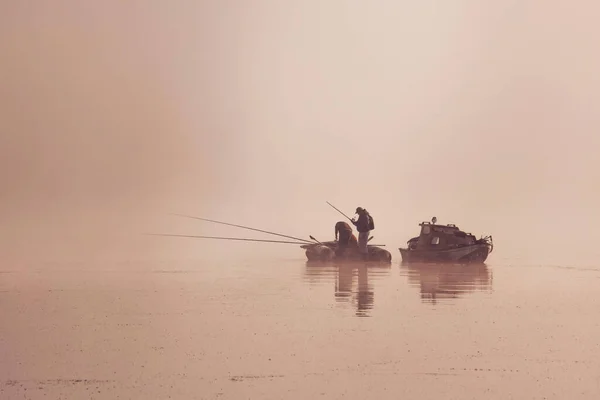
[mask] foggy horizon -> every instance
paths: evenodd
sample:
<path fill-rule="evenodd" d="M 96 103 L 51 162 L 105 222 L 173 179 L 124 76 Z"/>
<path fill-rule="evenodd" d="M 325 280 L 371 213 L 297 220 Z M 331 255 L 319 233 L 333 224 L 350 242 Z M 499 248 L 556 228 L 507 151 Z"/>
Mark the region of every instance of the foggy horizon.
<path fill-rule="evenodd" d="M 492 234 L 496 247 L 491 257 L 521 253 L 534 261 L 545 257 L 544 250 L 563 260 L 574 250 L 591 261 L 597 253 L 591 245 L 598 235 L 577 235 L 600 220 L 593 207 L 600 201 L 597 129 L 600 124 L 597 108 L 600 84 L 591 78 L 600 63 L 593 44 L 598 30 L 593 21 L 600 5 L 587 1 L 574 8 L 557 1 L 543 3 L 507 1 L 501 4 L 385 2 L 232 2 L 170 2 L 88 3 L 61 1 L 30 4 L 8 1 L 0 7 L 1 98 L 2 256 L 11 259 L 112 253 L 151 254 L 163 246 L 197 255 L 210 248 L 303 255 L 299 248 L 209 241 L 142 237 L 147 232 L 269 238 L 249 232 L 170 217 L 168 213 L 189 214 L 288 234 L 332 240 L 334 223 L 344 218 L 324 202 L 329 201 L 351 216 L 358 205 L 367 208 L 376 220 L 374 235 L 399 260 L 398 248 L 418 233 L 418 223 L 436 216 L 441 224 L 452 223 L 477 236 Z"/>
<path fill-rule="evenodd" d="M 600 67 L 597 45 L 600 3 L 584 0 L 574 6 L 558 0 L 453 1 L 253 0 L 7 1 L 0 3 L 0 303 L 0 399 L 243 399 L 508 399 L 583 400 L 599 398 L 600 274 L 596 207 L 600 202 L 600 80 L 593 79 Z M 273 240 L 285 238 L 175 215 L 185 214 L 315 241 L 312 246 L 147 235 L 191 235 Z M 344 230 L 334 242 L 336 222 L 346 220 L 327 201 L 352 218 L 357 207 L 366 208 L 376 224 L 368 233 Z M 401 251 L 435 215 L 438 224 L 452 224 L 481 239 L 456 233 L 424 235 Z"/>

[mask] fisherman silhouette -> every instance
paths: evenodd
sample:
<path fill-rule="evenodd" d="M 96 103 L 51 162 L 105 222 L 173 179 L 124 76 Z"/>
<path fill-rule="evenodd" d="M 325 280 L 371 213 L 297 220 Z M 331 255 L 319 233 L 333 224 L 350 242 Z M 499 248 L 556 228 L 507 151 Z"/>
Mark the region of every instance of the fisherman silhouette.
<path fill-rule="evenodd" d="M 338 245 L 336 253 L 339 256 L 343 255 L 348 247 L 358 247 L 358 242 L 356 237 L 353 233 L 350 225 L 343 221 L 338 221 L 335 226 L 335 240 L 338 241 Z"/>
<path fill-rule="evenodd" d="M 368 246 L 367 246 L 370 230 L 371 230 L 372 220 L 367 210 L 357 206 L 356 213 L 359 216 L 357 220 L 353 219 L 351 221 L 357 228 L 359 233 L 358 240 L 358 244 L 359 250 L 365 260 L 368 259 Z"/>

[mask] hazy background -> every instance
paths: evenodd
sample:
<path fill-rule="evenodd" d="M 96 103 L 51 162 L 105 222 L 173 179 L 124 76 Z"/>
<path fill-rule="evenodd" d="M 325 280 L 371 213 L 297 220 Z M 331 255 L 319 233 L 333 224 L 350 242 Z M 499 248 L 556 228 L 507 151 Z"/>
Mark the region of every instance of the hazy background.
<path fill-rule="evenodd" d="M 376 219 L 376 242 L 385 243 L 399 260 L 397 248 L 418 232 L 417 222 L 436 216 L 441 223 L 455 223 L 476 235 L 493 234 L 497 247 L 491 258 L 518 257 L 532 261 L 568 260 L 573 252 L 580 259 L 594 260 L 597 235 L 600 169 L 598 159 L 600 116 L 600 59 L 597 54 L 599 3 L 580 0 L 576 7 L 565 1 L 310 1 L 25 1 L 0 2 L 0 256 L 7 261 L 196 255 L 217 244 L 212 241 L 142 237 L 143 231 L 262 237 L 165 215 L 170 212 L 187 213 L 297 235 L 330 239 L 339 215 L 324 202 L 328 200 L 351 215 L 356 206 L 366 207 Z M 216 249 L 257 250 L 303 257 L 298 248 L 259 244 L 220 243 Z"/>

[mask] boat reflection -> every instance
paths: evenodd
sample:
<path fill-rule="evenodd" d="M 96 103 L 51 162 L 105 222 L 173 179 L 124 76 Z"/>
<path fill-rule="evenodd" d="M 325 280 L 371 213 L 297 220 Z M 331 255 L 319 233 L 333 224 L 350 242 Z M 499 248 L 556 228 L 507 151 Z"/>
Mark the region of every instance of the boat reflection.
<path fill-rule="evenodd" d="M 418 286 L 420 290 L 421 298 L 423 302 L 436 304 L 439 299 L 456 299 L 467 293 L 478 291 L 482 291 L 491 292 L 492 288 L 493 274 L 489 270 L 485 264 L 474 264 L 470 265 L 458 264 L 401 264 L 400 268 L 402 273 L 408 277 L 408 281 L 411 286 Z"/>
<path fill-rule="evenodd" d="M 372 278 L 388 274 L 391 268 L 390 263 L 359 263 L 355 262 L 351 263 L 329 262 L 307 262 L 305 274 L 308 281 L 313 282 L 327 280 L 334 280 L 334 299 L 340 304 L 351 305 L 355 310 L 355 315 L 359 317 L 367 317 L 374 304 L 374 288 L 372 284 Z"/>

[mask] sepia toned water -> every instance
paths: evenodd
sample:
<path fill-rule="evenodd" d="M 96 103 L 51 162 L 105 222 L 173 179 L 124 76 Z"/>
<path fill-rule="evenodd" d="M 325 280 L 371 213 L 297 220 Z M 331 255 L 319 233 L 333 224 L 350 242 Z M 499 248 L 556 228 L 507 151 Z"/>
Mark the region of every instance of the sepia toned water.
<path fill-rule="evenodd" d="M 185 260 L 139 264 L 128 262 L 91 266 L 84 263 L 40 264 L 19 268 L 3 265 L 0 275 L 0 399 L 304 399 L 308 398 L 343 399 L 597 399 L 600 394 L 600 295 L 600 269 L 591 266 L 522 264 L 495 258 L 493 254 L 486 266 L 404 266 L 396 260 L 391 265 L 337 264 L 308 264 L 302 257 L 267 261 L 205 261 Z"/>

